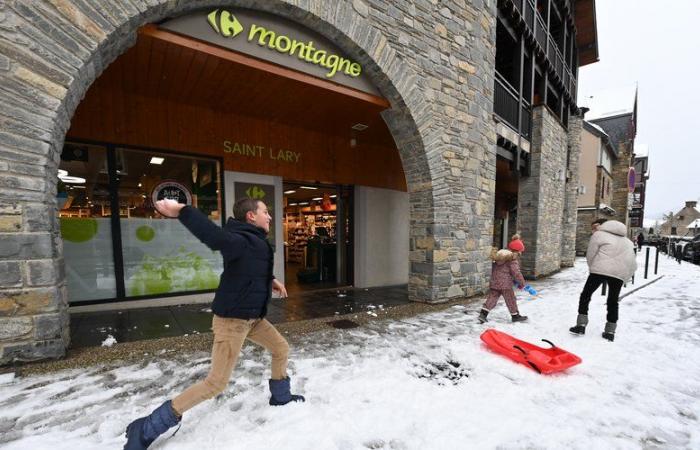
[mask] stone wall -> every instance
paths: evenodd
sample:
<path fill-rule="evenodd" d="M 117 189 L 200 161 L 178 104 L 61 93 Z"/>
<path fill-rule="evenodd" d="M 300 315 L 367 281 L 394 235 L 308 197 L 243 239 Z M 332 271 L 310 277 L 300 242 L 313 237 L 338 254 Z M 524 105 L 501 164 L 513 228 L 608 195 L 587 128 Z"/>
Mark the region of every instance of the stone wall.
<path fill-rule="evenodd" d="M 577 205 L 579 181 L 579 163 L 581 151 L 581 134 L 583 123 L 582 117 L 570 116 L 568 126 L 568 156 L 567 175 L 565 189 L 565 202 L 562 223 L 561 267 L 573 267 L 576 254 L 577 220 Z"/>
<path fill-rule="evenodd" d="M 612 172 L 612 192 L 611 207 L 616 211 L 612 219 L 619 221 L 626 225 L 629 223 L 629 211 L 628 200 L 631 195 L 628 189 L 628 177 L 629 169 L 633 164 L 633 154 L 630 142 L 623 142 L 618 145 L 618 158 L 613 161 Z"/>
<path fill-rule="evenodd" d="M 521 179 L 518 197 L 518 229 L 521 233 L 526 247 L 522 260 L 524 274 L 529 277 L 537 278 L 560 270 L 562 258 L 563 217 L 566 198 L 566 172 L 568 137 L 567 131 L 554 115 L 544 105 L 533 109 L 531 159 L 531 175 Z"/>
<path fill-rule="evenodd" d="M 584 210 L 579 210 L 577 217 L 576 244 L 576 255 L 581 256 L 585 256 L 591 235 L 591 223 L 597 219 L 596 209 L 586 209 Z"/>
<path fill-rule="evenodd" d="M 407 2 L 349 0 L 332 2 L 321 0 L 300 0 L 256 2 L 252 0 L 203 0 L 195 2 L 164 0 L 59 0 L 41 3 L 10 0 L 0 3 L 0 183 L 0 300 L 0 363 L 60 356 L 68 344 L 68 319 L 61 242 L 56 217 L 56 191 L 57 169 L 65 135 L 74 111 L 90 85 L 109 64 L 135 42 L 138 27 L 202 8 L 238 6 L 260 9 L 290 18 L 328 37 L 361 65 L 391 106 L 383 115 L 399 149 L 407 180 L 410 206 L 410 262 L 409 297 L 415 301 L 438 302 L 483 291 L 490 268 L 487 255 L 491 244 L 496 166 L 495 135 L 492 113 L 495 57 L 496 0 L 462 0 L 447 4 L 426 0 Z"/>

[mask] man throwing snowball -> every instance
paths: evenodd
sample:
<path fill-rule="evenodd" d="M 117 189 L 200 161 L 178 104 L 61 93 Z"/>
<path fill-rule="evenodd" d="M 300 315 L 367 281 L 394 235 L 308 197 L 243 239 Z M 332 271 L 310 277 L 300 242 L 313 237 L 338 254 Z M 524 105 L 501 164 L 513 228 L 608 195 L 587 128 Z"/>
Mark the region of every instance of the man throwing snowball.
<path fill-rule="evenodd" d="M 184 226 L 212 250 L 220 251 L 224 259 L 224 269 L 212 304 L 214 336 L 210 372 L 204 380 L 189 387 L 183 392 L 155 409 L 150 415 L 137 419 L 129 424 L 126 431 L 127 441 L 124 450 L 147 449 L 158 436 L 179 423 L 184 413 L 196 405 L 219 394 L 226 388 L 244 342 L 247 339 L 264 347 L 272 353 L 272 372 L 269 386 L 271 394 L 269 405 L 284 405 L 293 401 L 304 401 L 304 396 L 290 394 L 290 379 L 286 373 L 289 349 L 287 341 L 265 317 L 272 290 L 283 297 L 287 296 L 285 286 L 273 277 L 273 250 L 266 238 L 270 228 L 271 217 L 265 204 L 259 200 L 244 198 L 235 203 L 233 210 L 234 217 L 229 219 L 223 229 L 217 226 L 196 208 L 184 205 L 172 200 L 161 200 L 156 202 L 156 209 L 164 216 L 179 219 Z"/>

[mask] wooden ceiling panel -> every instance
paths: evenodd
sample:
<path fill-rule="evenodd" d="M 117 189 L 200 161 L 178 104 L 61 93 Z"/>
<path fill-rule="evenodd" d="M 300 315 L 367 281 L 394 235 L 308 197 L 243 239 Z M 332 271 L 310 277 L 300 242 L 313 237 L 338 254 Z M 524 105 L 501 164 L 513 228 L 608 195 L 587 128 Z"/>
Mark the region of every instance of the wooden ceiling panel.
<path fill-rule="evenodd" d="M 189 39 L 167 32 L 152 34 L 141 32 L 136 44 L 107 68 L 96 83 L 113 91 L 115 96 L 122 92 L 132 93 L 160 102 L 174 102 L 203 107 L 218 112 L 252 116 L 274 122 L 349 138 L 353 136 L 376 144 L 394 146 L 393 140 L 379 113 L 389 105 L 385 100 L 339 86 L 324 80 L 309 80 L 296 79 L 298 72 L 289 77 L 237 62 L 227 57 L 233 52 L 216 48 L 201 52 L 202 44 L 182 41 Z M 370 126 L 366 131 L 355 132 L 349 128 L 358 122 Z M 287 75 L 291 72 L 285 68 L 278 69 Z M 170 41 L 168 35 L 177 36 Z"/>

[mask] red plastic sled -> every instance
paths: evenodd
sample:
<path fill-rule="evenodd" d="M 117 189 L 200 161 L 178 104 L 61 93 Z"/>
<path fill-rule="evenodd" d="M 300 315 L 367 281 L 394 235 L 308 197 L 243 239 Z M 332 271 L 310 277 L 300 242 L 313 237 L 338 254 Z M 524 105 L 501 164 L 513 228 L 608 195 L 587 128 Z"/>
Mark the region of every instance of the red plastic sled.
<path fill-rule="evenodd" d="M 514 361 L 528 366 L 542 374 L 549 374 L 559 372 L 569 368 L 582 362 L 581 358 L 556 346 L 551 342 L 545 339 L 541 340 L 551 345 L 551 348 L 542 348 L 527 342 L 517 339 L 512 336 L 494 329 L 488 329 L 481 334 L 481 339 L 489 349 L 509 358 Z"/>

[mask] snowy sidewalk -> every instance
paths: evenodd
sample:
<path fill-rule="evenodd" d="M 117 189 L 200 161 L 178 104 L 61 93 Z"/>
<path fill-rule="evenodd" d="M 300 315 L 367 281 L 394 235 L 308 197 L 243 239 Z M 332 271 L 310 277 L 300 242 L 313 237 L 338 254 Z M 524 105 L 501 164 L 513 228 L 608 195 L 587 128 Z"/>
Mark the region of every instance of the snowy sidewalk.
<path fill-rule="evenodd" d="M 253 346 L 246 346 L 228 390 L 221 397 L 198 406 L 185 415 L 182 427 L 174 438 L 158 440 L 153 447 L 165 449 L 489 449 L 493 448 L 700 449 L 700 267 L 660 258 L 660 273 L 664 278 L 622 300 L 616 342 L 609 343 L 600 337 L 605 321 L 605 298 L 596 292 L 590 307 L 591 322 L 584 337 L 571 336 L 567 331 L 575 320 L 578 295 L 587 274 L 584 260 L 548 279 L 533 283 L 540 293 L 540 298 L 520 301 L 521 312 L 531 317 L 528 324 L 511 324 L 502 299 L 486 324 L 535 343 L 544 337 L 582 357 L 583 363 L 562 374 L 546 377 L 485 350 L 478 337 L 486 327 L 475 321 L 480 303 L 397 321 L 378 321 L 353 330 L 331 330 L 310 334 L 292 342 L 290 373 L 294 390 L 306 395 L 307 403 L 275 408 L 268 406 L 267 380 L 270 358 Z M 5 381 L 0 386 L 0 447 L 10 449 L 58 449 L 122 448 L 124 426 L 207 373 L 208 355 L 201 353 L 176 359 L 157 359 L 117 369 L 95 367 Z"/>

